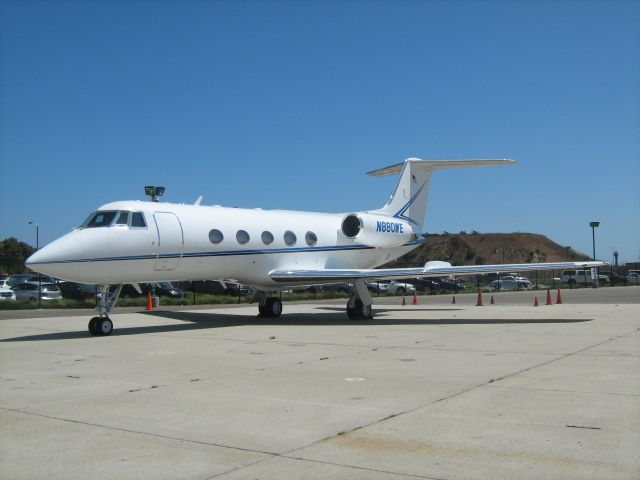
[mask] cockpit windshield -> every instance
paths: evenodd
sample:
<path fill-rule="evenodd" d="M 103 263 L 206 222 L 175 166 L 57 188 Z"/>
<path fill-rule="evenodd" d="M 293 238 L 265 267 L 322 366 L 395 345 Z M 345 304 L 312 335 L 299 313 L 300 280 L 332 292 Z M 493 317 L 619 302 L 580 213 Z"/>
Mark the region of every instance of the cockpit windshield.
<path fill-rule="evenodd" d="M 87 228 L 106 227 L 110 225 L 118 212 L 116 211 L 98 211 L 89 216 L 82 226 L 82 228 Z"/>
<path fill-rule="evenodd" d="M 146 221 L 142 212 L 118 211 L 98 211 L 91 214 L 79 228 L 87 228 L 108 227 L 113 225 L 122 226 L 128 226 L 134 228 L 146 228 Z"/>

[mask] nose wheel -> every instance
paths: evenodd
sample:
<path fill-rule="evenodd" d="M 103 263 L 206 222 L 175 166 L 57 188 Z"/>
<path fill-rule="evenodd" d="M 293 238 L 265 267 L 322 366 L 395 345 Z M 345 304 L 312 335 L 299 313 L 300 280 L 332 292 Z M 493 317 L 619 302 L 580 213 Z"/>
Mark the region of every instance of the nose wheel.
<path fill-rule="evenodd" d="M 110 335 L 113 330 L 113 323 L 109 318 L 105 316 L 106 317 L 94 317 L 89 321 L 88 328 L 89 332 L 94 336 L 103 336 Z"/>
<path fill-rule="evenodd" d="M 109 285 L 101 285 L 99 288 L 100 296 L 100 300 L 97 307 L 100 316 L 93 317 L 88 324 L 88 330 L 91 335 L 96 336 L 106 336 L 111 334 L 113 330 L 113 323 L 108 316 L 108 314 L 116 304 L 122 290 L 123 285 L 118 285 L 112 292 Z"/>

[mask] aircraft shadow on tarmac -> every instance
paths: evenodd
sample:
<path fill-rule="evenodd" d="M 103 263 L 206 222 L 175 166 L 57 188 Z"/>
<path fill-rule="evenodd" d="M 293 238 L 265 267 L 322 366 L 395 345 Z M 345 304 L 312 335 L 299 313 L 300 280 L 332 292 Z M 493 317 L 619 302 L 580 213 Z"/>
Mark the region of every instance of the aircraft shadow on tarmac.
<path fill-rule="evenodd" d="M 562 324 L 587 322 L 593 319 L 551 318 L 503 319 L 449 318 L 400 319 L 396 318 L 385 318 L 384 313 L 403 310 L 398 308 L 375 308 L 374 314 L 379 315 L 369 320 L 348 320 L 343 308 L 321 307 L 322 313 L 290 313 L 277 318 L 265 318 L 254 315 L 232 315 L 217 313 L 166 311 L 162 310 L 139 312 L 151 316 L 181 321 L 182 323 L 133 327 L 118 327 L 117 322 L 112 336 L 137 335 L 229 327 L 270 325 L 285 326 L 355 326 L 418 325 L 430 326 L 435 325 L 481 325 L 536 324 Z M 84 338 L 92 338 L 86 329 L 81 331 L 60 332 L 32 335 L 3 339 L 0 342 L 48 341 Z M 425 309 L 412 309 L 412 312 L 420 311 L 429 312 L 461 310 L 455 308 Z"/>

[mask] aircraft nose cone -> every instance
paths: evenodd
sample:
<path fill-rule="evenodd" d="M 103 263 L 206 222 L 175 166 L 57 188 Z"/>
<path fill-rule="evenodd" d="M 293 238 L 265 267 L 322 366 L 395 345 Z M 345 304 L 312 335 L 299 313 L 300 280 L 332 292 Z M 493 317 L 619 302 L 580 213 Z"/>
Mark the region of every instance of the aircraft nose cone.
<path fill-rule="evenodd" d="M 25 261 L 25 265 L 32 270 L 40 273 L 54 277 L 59 277 L 59 267 L 69 260 L 73 259 L 74 255 L 78 249 L 78 242 L 71 233 L 62 237 L 37 251 L 33 254 Z"/>
<path fill-rule="evenodd" d="M 34 253 L 29 257 L 26 259 L 25 264 L 28 267 L 33 269 L 32 266 L 42 260 L 42 256 L 41 254 L 42 250 L 39 250 Z"/>

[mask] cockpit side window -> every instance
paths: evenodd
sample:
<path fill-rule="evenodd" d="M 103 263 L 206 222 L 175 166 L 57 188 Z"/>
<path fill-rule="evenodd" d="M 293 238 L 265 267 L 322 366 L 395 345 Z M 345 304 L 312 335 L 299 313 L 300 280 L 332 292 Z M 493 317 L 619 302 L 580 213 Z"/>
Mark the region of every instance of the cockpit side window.
<path fill-rule="evenodd" d="M 97 211 L 83 224 L 83 228 L 87 228 L 106 227 L 110 225 L 118 212 L 116 211 Z"/>
<path fill-rule="evenodd" d="M 129 213 L 131 212 L 124 211 L 120 211 L 119 214 L 115 223 L 117 225 L 122 225 L 127 226 L 129 221 Z"/>
<path fill-rule="evenodd" d="M 145 215 L 141 212 L 133 212 L 132 215 L 131 223 L 131 227 L 138 228 L 146 228 L 147 226 L 144 216 Z"/>

